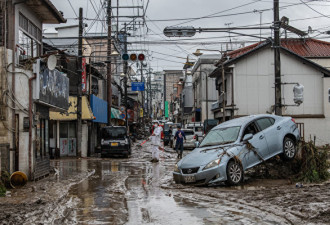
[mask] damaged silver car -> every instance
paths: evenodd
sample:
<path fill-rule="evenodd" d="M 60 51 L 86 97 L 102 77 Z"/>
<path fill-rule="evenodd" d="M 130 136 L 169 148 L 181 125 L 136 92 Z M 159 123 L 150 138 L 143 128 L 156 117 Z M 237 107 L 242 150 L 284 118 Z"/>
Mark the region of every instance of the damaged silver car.
<path fill-rule="evenodd" d="M 285 160 L 291 160 L 295 157 L 297 150 L 297 144 L 300 139 L 299 130 L 294 120 L 290 117 L 283 117 L 271 115 L 255 115 L 253 116 L 248 116 L 235 119 L 225 122 L 213 128 L 198 146 L 196 149 L 186 156 L 175 165 L 173 176 L 176 183 L 203 185 L 213 184 L 225 181 L 228 185 L 237 185 L 243 181 L 244 171 L 265 161 L 279 154 Z"/>

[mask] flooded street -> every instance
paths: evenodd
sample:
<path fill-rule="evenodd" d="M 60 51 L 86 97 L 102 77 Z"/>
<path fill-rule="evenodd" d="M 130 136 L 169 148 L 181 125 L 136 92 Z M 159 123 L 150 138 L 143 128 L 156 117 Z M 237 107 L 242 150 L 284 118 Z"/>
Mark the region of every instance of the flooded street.
<path fill-rule="evenodd" d="M 316 215 L 329 210 L 329 184 L 298 189 L 287 180 L 247 180 L 244 186 L 230 187 L 223 185 L 212 187 L 193 187 L 174 184 L 172 180 L 172 173 L 174 165 L 177 161 L 175 153 L 167 152 L 161 152 L 161 159 L 159 163 L 151 163 L 148 143 L 142 148 L 136 148 L 128 159 L 116 158 L 82 160 L 88 170 L 95 170 L 94 174 L 87 179 L 71 188 L 67 197 L 67 201 L 75 201 L 76 205 L 69 216 L 72 223 L 85 224 L 230 224 L 294 224 L 315 217 L 309 222 L 322 223 Z M 318 199 L 316 193 L 310 194 L 315 190 L 324 196 Z M 309 197 L 308 202 L 298 195 Z M 74 162 L 71 170 L 74 171 Z M 70 160 L 65 162 L 70 165 Z M 55 167 L 60 165 L 55 162 Z M 313 202 L 309 202 L 313 196 Z"/>
<path fill-rule="evenodd" d="M 275 180 L 251 178 L 246 180 L 242 186 L 229 187 L 222 184 L 211 187 L 195 187 L 175 184 L 172 177 L 172 173 L 174 166 L 177 161 L 175 153 L 169 149 L 160 153 L 160 163 L 150 163 L 151 155 L 148 142 L 143 148 L 134 147 L 131 156 L 127 158 L 112 158 L 64 159 L 51 161 L 56 172 L 43 180 L 34 183 L 30 183 L 22 189 L 12 190 L 11 197 L 1 198 L 0 207 L 0 224 L 162 224 L 168 225 L 175 224 L 303 224 L 328 224 L 330 217 L 330 181 L 320 184 L 306 185 L 302 188 L 297 188 L 288 180 Z M 183 153 L 188 154 L 189 150 Z"/>

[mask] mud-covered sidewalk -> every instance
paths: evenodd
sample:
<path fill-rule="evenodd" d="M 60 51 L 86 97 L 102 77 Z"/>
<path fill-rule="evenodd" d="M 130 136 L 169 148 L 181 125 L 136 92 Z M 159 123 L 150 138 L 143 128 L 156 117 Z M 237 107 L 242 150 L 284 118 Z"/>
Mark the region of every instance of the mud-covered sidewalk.
<path fill-rule="evenodd" d="M 71 187 L 83 181 L 96 172 L 93 170 L 89 170 L 85 165 L 88 161 L 85 159 L 75 159 L 74 163 L 78 165 L 76 169 L 72 170 L 72 160 L 51 161 L 51 166 L 56 166 L 59 170 L 53 172 L 47 177 L 36 182 L 29 182 L 25 187 L 18 189 L 10 189 L 5 197 L 0 198 L 0 224 L 63 224 L 65 221 L 65 214 L 74 208 L 74 201 L 69 205 L 66 198 Z"/>

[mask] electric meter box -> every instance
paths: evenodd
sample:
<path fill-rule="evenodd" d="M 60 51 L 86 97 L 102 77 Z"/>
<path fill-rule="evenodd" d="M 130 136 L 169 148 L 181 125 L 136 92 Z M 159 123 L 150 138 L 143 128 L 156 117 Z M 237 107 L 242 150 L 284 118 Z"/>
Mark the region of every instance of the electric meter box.
<path fill-rule="evenodd" d="M 303 94 L 304 90 L 304 86 L 300 84 L 296 84 L 293 88 L 294 98 L 294 103 L 299 105 L 303 103 L 304 99 Z"/>

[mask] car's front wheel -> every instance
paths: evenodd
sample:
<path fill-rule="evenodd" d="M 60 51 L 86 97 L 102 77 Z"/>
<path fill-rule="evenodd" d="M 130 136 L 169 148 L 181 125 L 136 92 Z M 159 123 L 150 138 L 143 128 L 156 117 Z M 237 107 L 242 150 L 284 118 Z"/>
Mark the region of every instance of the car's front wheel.
<path fill-rule="evenodd" d="M 233 160 L 229 162 L 227 166 L 227 179 L 226 183 L 229 185 L 236 185 L 242 182 L 244 174 L 241 164 L 238 162 Z"/>
<path fill-rule="evenodd" d="M 283 152 L 282 157 L 283 159 L 288 161 L 293 159 L 295 157 L 296 153 L 296 145 L 294 141 L 290 138 L 289 137 L 285 137 L 283 143 Z"/>

